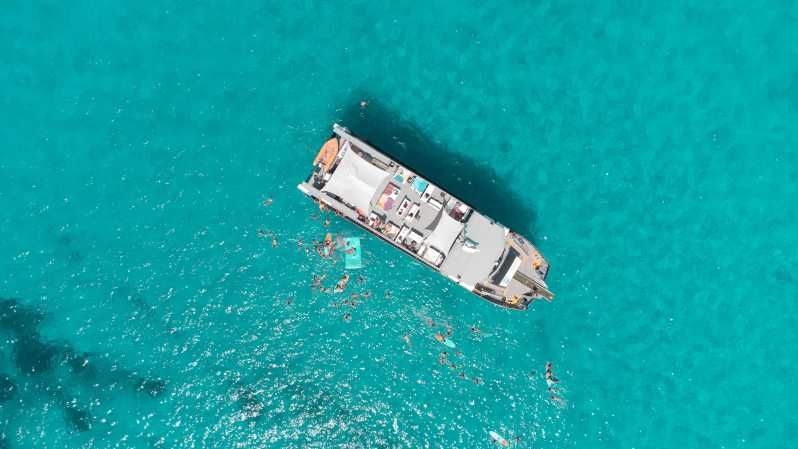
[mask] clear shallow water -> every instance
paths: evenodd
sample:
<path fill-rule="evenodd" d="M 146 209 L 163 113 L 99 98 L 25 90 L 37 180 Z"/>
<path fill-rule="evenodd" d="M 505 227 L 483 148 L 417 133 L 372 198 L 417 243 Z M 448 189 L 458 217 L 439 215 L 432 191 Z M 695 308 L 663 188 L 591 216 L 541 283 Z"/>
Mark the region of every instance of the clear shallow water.
<path fill-rule="evenodd" d="M 571 2 L 487 6 L 439 1 L 428 4 L 289 4 L 186 5 L 175 2 L 6 4 L 0 22 L 0 49 L 6 60 L 0 73 L 0 205 L 0 298 L 0 374 L 1 448 L 104 447 L 489 447 L 488 430 L 522 437 L 517 447 L 694 448 L 791 447 L 797 435 L 796 343 L 798 156 L 798 9 L 784 2 L 651 5 Z M 407 159 L 471 202 L 534 239 L 553 264 L 549 281 L 558 298 L 521 313 L 500 310 L 467 294 L 344 223 L 308 219 L 316 210 L 294 188 L 335 120 Z M 327 230 L 365 237 L 365 283 L 352 289 L 372 293 L 355 308 L 332 306 L 344 298 L 310 291 L 311 274 L 341 275 L 341 263 L 331 266 L 298 250 L 294 240 L 320 238 Z M 454 370 L 441 366 L 427 318 L 451 325 L 459 350 Z M 568 406 L 557 408 L 548 400 L 542 373 L 547 360 L 553 361 Z M 256 230 L 271 229 L 281 241 L 275 250 Z"/>

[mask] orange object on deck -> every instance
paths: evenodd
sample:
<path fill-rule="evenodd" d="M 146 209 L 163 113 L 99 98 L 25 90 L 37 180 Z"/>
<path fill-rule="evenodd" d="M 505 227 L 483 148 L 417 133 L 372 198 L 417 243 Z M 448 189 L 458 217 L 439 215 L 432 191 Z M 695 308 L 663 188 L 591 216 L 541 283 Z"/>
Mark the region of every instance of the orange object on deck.
<path fill-rule="evenodd" d="M 328 140 L 324 143 L 316 157 L 313 162 L 314 166 L 320 162 L 321 162 L 325 169 L 329 169 L 336 157 L 339 150 L 339 144 L 337 138 L 333 137 Z"/>

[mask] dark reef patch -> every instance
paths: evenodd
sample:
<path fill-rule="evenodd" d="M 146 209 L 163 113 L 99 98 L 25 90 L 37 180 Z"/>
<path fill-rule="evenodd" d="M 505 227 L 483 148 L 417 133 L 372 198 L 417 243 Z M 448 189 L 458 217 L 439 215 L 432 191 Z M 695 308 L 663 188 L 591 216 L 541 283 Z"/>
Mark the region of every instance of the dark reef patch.
<path fill-rule="evenodd" d="M 65 387 L 74 380 L 82 383 L 89 389 L 95 390 L 98 385 L 104 386 L 125 385 L 135 392 L 143 392 L 152 397 L 158 397 L 166 390 L 166 381 L 156 377 L 144 377 L 104 360 L 98 355 L 86 352 L 77 351 L 65 342 L 44 339 L 38 330 L 44 318 L 44 314 L 36 308 L 23 305 L 17 299 L 0 298 L 0 331 L 10 344 L 14 365 L 19 373 L 29 376 L 38 391 L 47 392 L 51 402 L 61 407 L 67 424 L 76 431 L 85 432 L 92 429 L 93 418 L 89 410 L 81 407 L 73 400 Z M 19 392 L 11 376 L 0 372 L 0 403 L 9 401 Z M 9 443 L 0 439 L 0 449 Z M 64 376 L 74 376 L 72 380 L 64 380 Z"/>
<path fill-rule="evenodd" d="M 73 405 L 65 405 L 64 411 L 67 422 L 75 429 L 81 432 L 84 432 L 90 430 L 92 426 L 92 415 L 86 410 L 81 409 Z"/>
<path fill-rule="evenodd" d="M 404 120 L 398 114 L 363 92 L 355 95 L 350 107 L 345 108 L 339 117 L 341 125 L 347 127 L 356 135 L 425 177 L 483 213 L 529 238 L 534 240 L 535 214 L 526 201 L 507 186 L 524 181 L 517 179 L 500 179 L 493 169 L 448 148 L 411 123 Z M 359 104 L 362 98 L 369 99 L 367 108 L 361 108 Z M 510 144 L 505 142 L 497 151 L 506 151 Z M 480 142 L 472 142 L 476 147 Z"/>
<path fill-rule="evenodd" d="M 17 388 L 11 377 L 4 373 L 0 373 L 0 403 L 6 402 L 13 398 L 16 392 Z"/>
<path fill-rule="evenodd" d="M 154 398 L 159 396 L 165 391 L 166 387 L 166 383 L 163 379 L 159 379 L 139 378 L 139 379 L 136 385 L 136 390 L 146 392 L 150 396 Z"/>
<path fill-rule="evenodd" d="M 71 250 L 68 255 L 68 259 L 70 263 L 72 263 L 76 264 L 82 262 L 84 259 L 84 257 L 80 251 L 76 250 Z"/>
<path fill-rule="evenodd" d="M 233 395 L 242 413 L 249 419 L 258 417 L 263 409 L 264 405 L 256 391 L 252 387 L 246 386 L 238 389 Z"/>
<path fill-rule="evenodd" d="M 63 353 L 61 347 L 40 341 L 37 335 L 28 335 L 26 334 L 19 337 L 14 346 L 14 358 L 17 369 L 24 374 L 36 375 L 45 373 L 52 370 L 57 360 Z"/>
<path fill-rule="evenodd" d="M 35 333 L 43 318 L 42 313 L 29 307 L 21 306 L 17 299 L 9 298 L 0 298 L 0 330 L 2 330 L 18 334 L 24 334 Z"/>

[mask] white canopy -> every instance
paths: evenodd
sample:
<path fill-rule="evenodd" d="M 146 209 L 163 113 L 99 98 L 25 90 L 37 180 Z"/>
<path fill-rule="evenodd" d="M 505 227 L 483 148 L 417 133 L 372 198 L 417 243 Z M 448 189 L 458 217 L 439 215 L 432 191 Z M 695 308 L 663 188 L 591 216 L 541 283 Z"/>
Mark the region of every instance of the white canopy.
<path fill-rule="evenodd" d="M 367 213 L 370 209 L 370 202 L 379 186 L 390 174 L 368 162 L 353 151 L 350 146 L 345 153 L 339 164 L 322 190 L 336 195 L 356 208 L 361 209 L 362 213 Z"/>
<path fill-rule="evenodd" d="M 454 219 L 444 212 L 441 217 L 436 227 L 426 240 L 427 244 L 436 248 L 444 253 L 448 253 L 455 240 L 461 232 L 464 226 L 462 223 Z"/>

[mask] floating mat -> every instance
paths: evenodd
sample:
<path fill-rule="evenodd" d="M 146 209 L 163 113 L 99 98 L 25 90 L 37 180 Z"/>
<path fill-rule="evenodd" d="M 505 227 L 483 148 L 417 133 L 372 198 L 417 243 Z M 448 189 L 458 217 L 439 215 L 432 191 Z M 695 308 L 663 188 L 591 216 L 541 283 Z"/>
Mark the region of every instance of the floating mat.
<path fill-rule="evenodd" d="M 360 238 L 355 237 L 344 238 L 344 244 L 343 251 L 345 258 L 345 269 L 358 269 L 362 267 L 362 253 L 361 249 Z"/>

